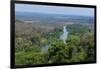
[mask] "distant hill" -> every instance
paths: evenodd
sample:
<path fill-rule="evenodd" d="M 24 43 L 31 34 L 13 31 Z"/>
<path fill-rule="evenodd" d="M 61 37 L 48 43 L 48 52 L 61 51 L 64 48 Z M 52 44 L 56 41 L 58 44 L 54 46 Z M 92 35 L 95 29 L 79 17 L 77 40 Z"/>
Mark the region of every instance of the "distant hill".
<path fill-rule="evenodd" d="M 89 16 L 83 16 L 71 15 L 57 14 L 51 14 L 43 13 L 29 12 L 16 12 L 15 16 L 16 14 L 16 18 L 17 20 L 30 21 L 39 21 L 45 23 L 50 23 L 63 22 L 68 22 L 81 23 L 94 23 L 94 18 Z"/>

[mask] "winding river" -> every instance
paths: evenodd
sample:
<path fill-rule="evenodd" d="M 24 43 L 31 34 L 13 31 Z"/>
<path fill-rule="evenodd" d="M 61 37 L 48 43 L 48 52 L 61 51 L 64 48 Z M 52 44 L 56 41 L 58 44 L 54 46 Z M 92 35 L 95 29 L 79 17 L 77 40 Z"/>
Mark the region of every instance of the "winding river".
<path fill-rule="evenodd" d="M 68 36 L 68 32 L 66 28 L 66 26 L 64 26 L 63 29 L 63 33 L 60 37 L 61 41 L 62 39 L 65 45 L 66 44 L 66 40 Z"/>
<path fill-rule="evenodd" d="M 63 41 L 64 43 L 65 44 L 66 44 L 66 40 L 68 36 L 68 32 L 66 26 L 63 26 L 63 33 L 60 37 L 59 39 Z M 49 45 L 44 45 L 46 46 L 43 46 L 41 50 L 42 50 L 42 52 L 48 51 L 48 49 Z"/>

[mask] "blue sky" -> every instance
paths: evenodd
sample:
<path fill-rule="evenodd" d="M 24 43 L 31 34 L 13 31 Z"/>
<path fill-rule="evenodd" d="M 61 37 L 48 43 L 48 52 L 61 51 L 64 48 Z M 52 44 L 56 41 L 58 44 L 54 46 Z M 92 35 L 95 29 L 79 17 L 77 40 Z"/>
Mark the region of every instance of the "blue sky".
<path fill-rule="evenodd" d="M 71 15 L 75 15 L 88 16 L 94 16 L 94 9 L 92 8 L 87 8 L 73 7 L 68 7 L 56 6 L 52 6 L 40 5 L 36 5 L 22 4 L 15 4 L 15 11 L 18 12 L 37 12 L 42 13 L 55 14 L 62 14 Z"/>

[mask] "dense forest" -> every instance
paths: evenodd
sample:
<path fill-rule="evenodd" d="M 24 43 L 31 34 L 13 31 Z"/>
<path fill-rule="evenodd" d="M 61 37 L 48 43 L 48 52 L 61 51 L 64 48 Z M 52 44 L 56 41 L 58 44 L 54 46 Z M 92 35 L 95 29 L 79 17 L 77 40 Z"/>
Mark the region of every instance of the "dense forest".
<path fill-rule="evenodd" d="M 31 65 L 44 64 L 61 63 L 65 63 L 82 62 L 95 61 L 95 54 L 94 47 L 95 49 L 94 42 L 94 26 L 93 24 L 83 23 L 75 23 L 65 24 L 66 28 L 68 32 L 67 39 L 64 41 L 67 43 L 65 43 L 59 38 L 63 33 L 63 23 L 62 25 L 56 24 L 58 25 L 51 24 L 53 25 L 47 24 L 48 25 L 44 24 L 42 26 L 42 23 L 27 23 L 23 21 L 17 20 L 16 19 L 15 28 L 15 64 L 18 65 Z"/>

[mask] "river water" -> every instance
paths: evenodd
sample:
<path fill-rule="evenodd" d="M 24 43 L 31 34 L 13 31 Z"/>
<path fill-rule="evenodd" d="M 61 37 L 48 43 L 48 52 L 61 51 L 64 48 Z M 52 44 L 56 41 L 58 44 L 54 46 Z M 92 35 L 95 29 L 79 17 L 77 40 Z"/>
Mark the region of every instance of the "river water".
<path fill-rule="evenodd" d="M 66 40 L 68 36 L 68 32 L 65 25 L 64 27 L 63 25 L 63 33 L 60 37 L 61 41 L 62 39 L 65 45 L 66 44 Z"/>
<path fill-rule="evenodd" d="M 64 42 L 64 44 L 66 44 L 66 40 L 68 36 L 68 32 L 66 26 L 63 26 L 63 34 L 58 38 Z M 46 46 L 43 46 L 41 50 L 42 50 L 42 52 L 48 51 L 48 49 L 49 45 L 44 45 Z"/>

